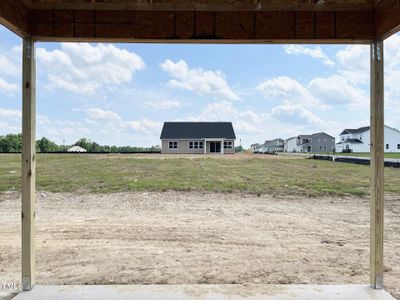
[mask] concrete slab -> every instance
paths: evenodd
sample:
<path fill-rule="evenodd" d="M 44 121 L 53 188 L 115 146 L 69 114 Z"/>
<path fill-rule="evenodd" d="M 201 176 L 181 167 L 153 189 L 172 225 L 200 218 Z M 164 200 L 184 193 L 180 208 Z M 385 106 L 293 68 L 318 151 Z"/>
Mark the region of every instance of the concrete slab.
<path fill-rule="evenodd" d="M 391 300 L 395 299 L 390 294 L 383 290 L 375 290 L 366 285 L 111 285 L 107 286 L 101 285 L 84 286 L 76 285 L 52 286 L 44 286 L 38 285 L 32 291 L 19 293 L 13 300 L 104 300 L 192 300 L 224 300 L 228 299 L 235 300 L 294 300 L 298 299 L 323 300 L 353 300 L 358 299 Z"/>

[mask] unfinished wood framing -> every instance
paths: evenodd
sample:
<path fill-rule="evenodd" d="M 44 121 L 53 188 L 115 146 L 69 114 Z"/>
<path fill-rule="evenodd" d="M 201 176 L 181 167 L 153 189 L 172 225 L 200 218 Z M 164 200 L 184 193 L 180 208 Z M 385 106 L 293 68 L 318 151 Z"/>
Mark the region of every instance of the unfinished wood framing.
<path fill-rule="evenodd" d="M 378 40 L 371 43 L 371 104 L 370 109 L 371 117 L 370 121 L 371 125 L 371 176 L 370 187 L 371 191 L 370 208 L 370 283 L 373 288 L 383 288 L 383 240 L 384 236 L 383 232 L 384 222 L 384 79 L 383 64 L 384 66 L 383 49 L 383 40 Z"/>
<path fill-rule="evenodd" d="M 383 288 L 383 213 L 384 199 L 383 170 L 384 164 L 383 65 L 383 40 L 400 29 L 400 0 L 259 0 L 145 0 L 0 0 L 0 23 L 24 38 L 23 47 L 23 125 L 22 182 L 22 281 L 24 290 L 30 290 L 34 285 L 35 264 L 34 241 L 35 196 L 35 72 L 34 41 L 102 41 L 180 43 L 363 43 L 371 44 L 371 249 L 371 286 L 375 288 Z"/>
<path fill-rule="evenodd" d="M 23 75 L 22 87 L 23 89 L 22 118 L 22 208 L 22 282 L 23 290 L 31 290 L 35 283 L 35 191 L 35 180 L 36 174 L 35 165 L 36 161 L 35 152 L 36 140 L 35 136 L 36 122 L 35 76 L 35 43 L 30 37 L 23 40 Z"/>
<path fill-rule="evenodd" d="M 42 40 L 56 41 L 61 39 L 74 40 L 101 41 L 105 39 L 115 39 L 121 41 L 156 41 L 165 42 L 165 40 L 203 43 L 217 40 L 222 43 L 227 42 L 267 43 L 288 41 L 299 42 L 319 43 L 323 42 L 366 43 L 375 38 L 375 20 L 373 11 L 320 12 L 312 11 L 215 11 L 129 11 L 65 10 L 32 10 L 30 14 L 30 22 L 31 34 L 35 39 Z"/>

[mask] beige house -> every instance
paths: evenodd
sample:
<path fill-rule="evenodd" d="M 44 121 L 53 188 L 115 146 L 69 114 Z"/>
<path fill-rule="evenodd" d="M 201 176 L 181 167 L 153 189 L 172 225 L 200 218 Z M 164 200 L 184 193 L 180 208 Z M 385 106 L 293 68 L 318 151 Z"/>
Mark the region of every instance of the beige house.
<path fill-rule="evenodd" d="M 233 154 L 235 151 L 235 140 L 236 138 L 233 127 L 231 122 L 165 122 L 163 126 L 160 139 L 161 139 L 161 153 L 174 154 Z"/>

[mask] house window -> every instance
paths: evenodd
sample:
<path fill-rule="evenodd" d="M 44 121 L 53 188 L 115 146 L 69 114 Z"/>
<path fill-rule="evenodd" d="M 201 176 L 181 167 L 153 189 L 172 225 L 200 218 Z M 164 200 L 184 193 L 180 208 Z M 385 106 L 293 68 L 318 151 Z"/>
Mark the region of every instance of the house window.
<path fill-rule="evenodd" d="M 224 142 L 224 149 L 232 149 L 233 147 L 233 142 L 231 141 L 227 141 L 229 142 Z"/>
<path fill-rule="evenodd" d="M 397 144 L 397 149 L 400 150 L 400 144 Z"/>
<path fill-rule="evenodd" d="M 177 149 L 177 142 L 176 141 L 174 142 L 169 142 L 169 149 Z"/>
<path fill-rule="evenodd" d="M 389 144 L 386 144 L 386 149 L 389 149 Z"/>
<path fill-rule="evenodd" d="M 189 148 L 192 149 L 202 149 L 203 147 L 203 142 L 194 141 L 190 141 L 189 144 Z"/>

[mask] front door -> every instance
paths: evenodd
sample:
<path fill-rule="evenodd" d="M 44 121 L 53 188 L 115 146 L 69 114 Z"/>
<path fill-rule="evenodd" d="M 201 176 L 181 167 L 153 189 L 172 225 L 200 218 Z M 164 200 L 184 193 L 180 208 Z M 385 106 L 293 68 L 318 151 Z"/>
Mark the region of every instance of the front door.
<path fill-rule="evenodd" d="M 221 142 L 210 142 L 210 153 L 220 153 L 221 151 Z"/>

